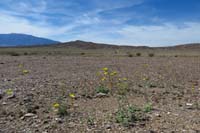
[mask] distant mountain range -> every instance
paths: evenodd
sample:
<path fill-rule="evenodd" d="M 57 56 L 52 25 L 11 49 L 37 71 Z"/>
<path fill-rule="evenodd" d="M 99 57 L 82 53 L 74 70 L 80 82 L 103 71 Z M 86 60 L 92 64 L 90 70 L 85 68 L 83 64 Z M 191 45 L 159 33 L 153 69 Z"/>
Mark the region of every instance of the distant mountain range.
<path fill-rule="evenodd" d="M 69 48 L 74 47 L 72 48 L 88 49 L 108 49 L 106 48 L 114 49 L 118 49 L 123 48 L 128 49 L 126 48 L 131 49 L 192 49 L 196 50 L 194 49 L 200 50 L 200 43 L 194 43 L 178 45 L 174 46 L 158 47 L 139 46 L 128 46 L 124 45 L 118 46 L 120 45 L 107 44 L 101 43 L 87 42 L 79 40 L 75 41 L 73 41 L 69 42 L 61 43 L 54 45 L 49 45 L 52 47 L 56 47 Z"/>
<path fill-rule="evenodd" d="M 30 35 L 22 34 L 12 33 L 10 34 L 0 34 L 0 46 L 2 47 L 6 46 L 4 47 L 17 46 L 26 46 L 39 45 L 54 44 L 56 44 L 60 42 L 44 38 L 37 37 Z"/>
<path fill-rule="evenodd" d="M 164 49 L 196 49 L 200 50 L 200 43 L 195 43 L 178 45 L 174 46 L 164 47 L 157 47 L 139 46 L 123 46 L 125 45 L 119 46 L 117 45 L 100 43 L 88 42 L 79 40 L 68 42 L 63 43 L 56 41 L 44 38 L 36 37 L 31 35 L 21 34 L 12 33 L 10 34 L 0 34 L 0 47 L 36 47 L 40 46 L 40 47 L 44 46 L 55 47 L 67 48 L 71 48 L 90 49 L 104 49 L 108 48 L 113 49 L 125 48 L 132 49 L 132 48 L 137 49 L 157 49 L 155 48 Z"/>

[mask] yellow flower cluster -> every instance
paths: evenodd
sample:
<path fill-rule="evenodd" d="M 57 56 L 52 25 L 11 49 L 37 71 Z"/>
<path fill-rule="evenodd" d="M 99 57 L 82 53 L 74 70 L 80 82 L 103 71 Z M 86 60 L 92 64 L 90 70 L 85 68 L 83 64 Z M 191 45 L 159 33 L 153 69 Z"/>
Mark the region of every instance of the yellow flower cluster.
<path fill-rule="evenodd" d="M 22 70 L 23 75 L 24 74 L 28 74 L 29 72 L 30 71 L 23 69 L 25 70 Z"/>
<path fill-rule="evenodd" d="M 13 94 L 13 90 L 12 89 L 8 89 L 7 91 L 6 89 L 6 94 L 8 95 L 12 95 Z"/>
<path fill-rule="evenodd" d="M 75 94 L 74 93 L 70 93 L 69 96 L 71 98 L 75 98 Z"/>
<path fill-rule="evenodd" d="M 106 67 L 105 66 L 102 70 L 106 72 L 108 71 L 108 68 Z"/>
<path fill-rule="evenodd" d="M 123 81 L 121 80 L 126 81 L 127 81 L 127 78 L 123 77 L 125 78 L 119 78 L 119 81 Z"/>
<path fill-rule="evenodd" d="M 107 80 L 106 79 L 106 77 L 104 77 L 100 80 L 103 81 Z"/>
<path fill-rule="evenodd" d="M 118 74 L 116 73 L 118 72 L 114 71 L 110 73 L 110 76 L 114 76 Z"/>
<path fill-rule="evenodd" d="M 148 77 L 144 77 L 142 80 L 146 81 L 150 79 Z"/>

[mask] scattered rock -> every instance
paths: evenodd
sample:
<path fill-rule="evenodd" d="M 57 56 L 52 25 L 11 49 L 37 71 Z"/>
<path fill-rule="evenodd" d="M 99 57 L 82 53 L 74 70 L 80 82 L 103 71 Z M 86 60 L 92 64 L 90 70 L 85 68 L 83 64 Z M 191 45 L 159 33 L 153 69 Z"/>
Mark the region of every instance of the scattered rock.
<path fill-rule="evenodd" d="M 32 113 L 28 113 L 23 116 L 25 117 L 32 117 L 36 115 Z"/>
<path fill-rule="evenodd" d="M 190 129 L 192 130 L 189 130 L 189 133 L 200 133 L 198 131 L 194 130 Z"/>
<path fill-rule="evenodd" d="M 155 113 L 156 118 L 157 117 L 161 117 L 162 116 L 158 113 Z"/>
<path fill-rule="evenodd" d="M 7 103 L 5 102 L 3 102 L 2 105 L 7 105 Z"/>
<path fill-rule="evenodd" d="M 152 88 L 156 88 L 158 86 L 154 84 L 150 84 L 149 87 Z"/>
<path fill-rule="evenodd" d="M 76 109 L 79 105 L 78 104 L 74 104 L 74 106 Z"/>
<path fill-rule="evenodd" d="M 7 99 L 12 99 L 16 97 L 15 93 L 13 93 L 13 94 L 8 96 Z"/>
<path fill-rule="evenodd" d="M 172 113 L 171 112 L 167 112 L 168 115 Z"/>
<path fill-rule="evenodd" d="M 0 99 L 4 98 L 3 97 L 3 93 L 0 89 Z"/>
<path fill-rule="evenodd" d="M 191 109 L 189 110 L 193 109 L 193 104 L 191 103 L 186 103 L 186 109 Z"/>
<path fill-rule="evenodd" d="M 94 130 L 95 133 L 103 133 L 103 131 L 101 130 Z"/>
<path fill-rule="evenodd" d="M 28 104 L 27 106 L 26 104 L 27 113 L 31 113 L 36 114 L 38 109 L 39 109 L 39 106 L 37 105 Z"/>
<path fill-rule="evenodd" d="M 31 113 L 28 113 L 26 114 L 19 119 L 24 120 L 26 118 L 32 117 L 37 118 L 35 114 Z"/>
<path fill-rule="evenodd" d="M 192 106 L 194 104 L 190 103 L 186 103 L 187 106 Z"/>
<path fill-rule="evenodd" d="M 56 121 L 61 124 L 62 122 L 63 124 L 63 120 L 60 118 L 55 118 Z"/>
<path fill-rule="evenodd" d="M 105 127 L 107 129 L 111 129 L 111 125 L 110 124 L 106 124 Z"/>
<path fill-rule="evenodd" d="M 26 103 L 27 103 L 32 101 L 30 97 L 27 97 L 22 100 Z"/>
<path fill-rule="evenodd" d="M 108 96 L 108 95 L 104 93 L 99 93 L 94 97 L 99 98 L 109 97 Z"/>
<path fill-rule="evenodd" d="M 156 131 L 150 130 L 148 131 L 146 132 L 148 133 L 158 133 Z"/>
<path fill-rule="evenodd" d="M 72 128 L 76 125 L 75 124 L 74 122 L 69 122 L 68 127 Z"/>

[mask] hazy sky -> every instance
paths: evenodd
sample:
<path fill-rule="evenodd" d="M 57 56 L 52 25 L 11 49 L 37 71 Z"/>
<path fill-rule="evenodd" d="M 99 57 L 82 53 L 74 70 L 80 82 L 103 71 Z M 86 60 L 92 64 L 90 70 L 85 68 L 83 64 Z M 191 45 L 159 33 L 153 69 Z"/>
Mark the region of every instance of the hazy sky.
<path fill-rule="evenodd" d="M 36 36 L 45 37 L 56 40 L 62 41 L 81 40 L 99 42 L 117 44 L 138 45 L 161 46 L 196 42 L 200 42 L 200 0 L 0 0 L 0 33 L 20 33 L 31 34 Z"/>

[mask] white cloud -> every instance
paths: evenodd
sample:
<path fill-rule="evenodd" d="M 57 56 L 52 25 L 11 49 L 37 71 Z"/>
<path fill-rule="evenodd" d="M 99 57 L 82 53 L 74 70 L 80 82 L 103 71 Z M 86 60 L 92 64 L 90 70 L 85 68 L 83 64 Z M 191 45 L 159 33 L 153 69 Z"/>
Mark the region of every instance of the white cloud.
<path fill-rule="evenodd" d="M 200 37 L 199 39 L 200 31 L 200 23 L 184 23 L 184 26 L 180 28 L 181 27 L 176 25 L 165 23 L 167 24 L 156 26 L 129 26 L 131 25 L 126 26 L 118 31 L 118 33 L 122 36 L 122 40 L 119 42 L 122 42 L 131 45 L 142 45 L 159 46 L 181 44 L 185 43 L 200 42 Z"/>
<path fill-rule="evenodd" d="M 37 36 L 46 37 L 50 37 L 58 35 L 61 35 L 69 31 L 75 27 L 75 25 L 64 26 L 58 27 L 50 25 L 44 22 L 36 23 L 32 23 L 26 19 L 18 17 L 11 16 L 6 14 L 2 14 L 0 11 L 0 29 L 1 29 L 0 33 L 22 33 L 29 34 Z"/>
<path fill-rule="evenodd" d="M 145 46 L 143 45 L 150 46 L 164 46 L 182 44 L 187 43 L 191 43 L 200 42 L 200 37 L 199 39 L 200 31 L 200 23 L 184 23 L 184 27 L 182 24 L 182 27 L 172 24 L 166 23 L 166 24 L 154 26 L 150 25 L 142 26 L 138 26 L 128 25 L 120 27 L 102 27 L 95 29 L 88 29 L 83 32 L 80 34 L 75 35 L 71 38 L 76 39 L 105 43 L 124 45 Z"/>

